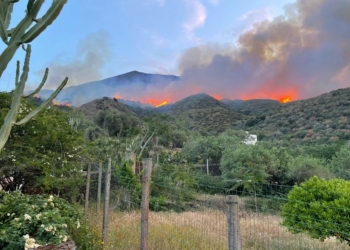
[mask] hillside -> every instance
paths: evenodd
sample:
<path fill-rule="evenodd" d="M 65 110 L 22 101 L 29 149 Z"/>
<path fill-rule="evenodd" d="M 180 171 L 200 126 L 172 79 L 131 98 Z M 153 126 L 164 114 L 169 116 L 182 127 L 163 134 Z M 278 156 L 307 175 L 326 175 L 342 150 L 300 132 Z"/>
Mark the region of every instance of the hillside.
<path fill-rule="evenodd" d="M 86 117 L 86 118 L 91 119 L 93 120 L 96 115 L 101 111 L 117 111 L 118 113 L 122 113 L 130 117 L 137 118 L 138 120 L 138 116 L 125 105 L 121 103 L 119 103 L 117 99 L 110 99 L 107 97 L 103 97 L 105 98 L 95 100 L 91 102 L 85 104 L 78 108 L 76 109 L 79 110 L 83 110 Z"/>
<path fill-rule="evenodd" d="M 350 88 L 346 88 L 330 92 L 317 97 L 289 103 L 285 104 L 281 104 L 281 108 L 275 112 L 268 111 L 262 112 L 259 115 L 249 119 L 246 123 L 246 128 L 258 134 L 260 138 L 269 139 L 286 139 L 292 141 L 334 141 L 342 139 L 345 140 L 350 140 L 350 125 L 348 121 L 350 120 Z"/>
<path fill-rule="evenodd" d="M 242 113 L 246 115 L 255 115 L 255 116 L 263 114 L 268 112 L 272 113 L 277 111 L 277 113 L 282 106 L 283 105 L 279 101 L 267 99 L 263 99 L 241 100 L 237 100 L 223 99 L 221 101 L 234 111 Z"/>
<path fill-rule="evenodd" d="M 212 133 L 214 134 L 222 132 L 229 128 L 242 125 L 247 117 L 242 114 L 235 112 L 227 107 L 225 104 L 208 95 L 204 94 L 199 94 L 190 96 L 174 104 L 171 108 L 167 113 L 171 116 L 173 120 L 189 129 L 199 131 L 203 133 Z"/>

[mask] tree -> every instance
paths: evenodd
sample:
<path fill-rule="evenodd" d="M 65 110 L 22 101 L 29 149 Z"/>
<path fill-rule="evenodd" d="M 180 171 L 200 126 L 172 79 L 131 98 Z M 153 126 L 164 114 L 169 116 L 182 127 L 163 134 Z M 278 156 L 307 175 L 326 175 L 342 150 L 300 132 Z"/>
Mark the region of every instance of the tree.
<path fill-rule="evenodd" d="M 68 123 L 68 114 L 54 107 L 49 106 L 40 116 L 28 123 L 22 126 L 18 126 L 13 128 L 6 146 L 0 153 L 0 183 L 3 188 L 8 191 L 12 191 L 22 186 L 23 192 L 30 193 L 41 193 L 46 192 L 60 194 L 67 198 L 71 198 L 79 193 L 79 188 L 83 185 L 84 179 L 81 172 L 85 163 L 89 162 L 85 149 L 83 138 L 83 131 L 77 130 Z M 0 95 L 0 123 L 2 122 L 6 113 L 12 96 L 8 93 Z M 19 112 L 19 118 L 23 117 L 30 113 L 35 107 L 25 100 L 21 105 Z"/>
<path fill-rule="evenodd" d="M 328 237 L 336 236 L 340 241 L 346 241 L 350 246 L 350 237 L 349 233 L 350 223 L 350 210 L 348 209 L 350 206 L 350 182 L 348 181 L 337 179 L 327 180 L 316 177 L 312 177 L 312 178 L 296 186 L 289 192 L 287 204 L 283 208 L 282 213 L 283 221 L 283 225 L 287 227 L 290 232 L 297 233 L 307 233 L 313 238 L 323 240 Z"/>
<path fill-rule="evenodd" d="M 144 119 L 140 134 L 129 144 L 126 151 L 135 153 L 138 152 L 137 160 L 141 158 L 145 149 L 149 144 L 154 137 L 157 136 L 161 136 L 167 134 L 169 131 L 169 124 L 167 123 L 168 117 L 167 115 L 157 114 L 152 114 L 151 116 L 147 117 Z"/>
<path fill-rule="evenodd" d="M 291 158 L 288 164 L 288 171 L 287 175 L 289 184 L 292 185 L 301 183 L 314 176 L 317 176 L 321 178 L 329 179 L 333 177 L 333 175 L 328 168 L 324 167 L 326 166 L 325 160 L 317 158 L 313 158 L 312 156 L 306 155 L 299 155 L 299 156 Z"/>
<path fill-rule="evenodd" d="M 332 159 L 330 163 L 330 167 L 332 171 L 336 176 L 338 178 L 344 179 L 346 180 L 350 180 L 350 152 L 349 148 L 345 147 L 343 147 L 338 151 Z"/>
<path fill-rule="evenodd" d="M 26 53 L 22 74 L 20 76 L 20 64 L 17 60 L 17 64 L 15 86 L 11 102 L 11 107 L 8 111 L 1 128 L 0 129 L 0 151 L 2 150 L 8 139 L 13 125 L 23 125 L 45 110 L 45 109 L 58 94 L 66 84 L 69 78 L 66 78 L 52 95 L 40 106 L 33 110 L 23 118 L 17 122 L 18 115 L 23 99 L 34 95 L 39 92 L 45 83 L 48 75 L 48 69 L 46 69 L 42 82 L 34 92 L 26 96 L 23 93 L 28 76 L 29 70 L 29 64 L 31 52 L 31 47 L 30 43 L 54 21 L 60 13 L 67 0 L 53 0 L 51 6 L 43 16 L 39 20 L 37 16 L 45 0 L 28 0 L 27 10 L 24 19 L 14 28 L 8 31 L 14 4 L 20 0 L 0 0 L 1 7 L 0 14 L 0 37 L 7 47 L 5 49 L 0 56 L 0 78 L 19 47 L 22 46 Z M 25 48 L 24 44 L 28 44 Z"/>

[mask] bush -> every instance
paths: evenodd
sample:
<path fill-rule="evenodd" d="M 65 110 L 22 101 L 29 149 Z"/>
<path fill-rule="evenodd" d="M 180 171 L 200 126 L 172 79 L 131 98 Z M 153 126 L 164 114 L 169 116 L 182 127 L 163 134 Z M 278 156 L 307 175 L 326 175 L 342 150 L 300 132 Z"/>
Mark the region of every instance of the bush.
<path fill-rule="evenodd" d="M 290 232 L 297 233 L 305 232 L 313 238 L 323 240 L 328 237 L 336 236 L 340 241 L 346 241 L 350 246 L 350 235 L 349 231 L 350 225 L 350 182 L 344 180 L 336 179 L 329 180 L 319 179 L 316 176 L 301 184 L 296 186 L 289 192 L 287 204 L 282 208 L 283 225 L 287 227 Z"/>
<path fill-rule="evenodd" d="M 326 166 L 325 168 L 326 164 L 323 159 L 315 158 L 308 156 L 301 155 L 291 159 L 288 163 L 288 172 L 287 176 L 288 180 L 287 184 L 298 184 L 303 182 L 307 180 L 313 176 L 317 176 L 321 178 L 329 179 L 335 177 Z"/>
<path fill-rule="evenodd" d="M 232 183 L 226 182 L 225 181 L 221 176 L 213 176 L 209 175 L 201 174 L 198 179 L 198 191 L 203 192 L 209 194 L 223 194 L 225 195 L 229 193 L 230 189 L 231 187 L 232 189 Z"/>
<path fill-rule="evenodd" d="M 33 248 L 41 245 L 52 244 L 56 245 L 66 241 L 70 238 L 74 238 L 77 245 L 80 245 L 81 249 L 93 249 L 94 236 L 88 231 L 88 224 L 85 220 L 81 211 L 67 203 L 65 200 L 51 195 L 39 195 L 33 196 L 25 195 L 19 192 L 14 192 L 10 193 L 4 192 L 0 192 L 0 248 L 4 250 L 24 249 Z"/>

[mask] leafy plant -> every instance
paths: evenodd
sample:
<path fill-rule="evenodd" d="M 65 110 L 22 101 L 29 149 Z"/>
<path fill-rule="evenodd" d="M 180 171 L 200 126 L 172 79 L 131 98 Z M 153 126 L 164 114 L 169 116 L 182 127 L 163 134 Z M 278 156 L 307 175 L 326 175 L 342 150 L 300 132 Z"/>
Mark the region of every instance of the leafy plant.
<path fill-rule="evenodd" d="M 319 239 L 323 241 L 325 238 L 335 236 L 342 241 L 346 241 L 350 246 L 350 236 L 349 232 L 350 224 L 350 209 L 350 182 L 348 181 L 337 179 L 327 180 L 316 177 L 312 177 L 311 179 L 294 187 L 290 192 L 288 196 L 288 202 L 283 208 L 282 213 L 283 221 L 283 225 L 287 227 L 292 233 L 300 233 L 304 232 L 308 234 L 313 238 Z"/>
<path fill-rule="evenodd" d="M 88 225 L 82 214 L 81 210 L 69 204 L 64 200 L 55 196 L 50 195 L 41 195 L 31 196 L 25 195 L 19 192 L 0 192 L 0 248 L 5 250 L 22 249 L 27 249 L 48 244 L 59 244 L 66 241 L 74 236 L 74 241 L 84 249 L 92 249 L 94 243 L 93 236 L 88 231 Z M 84 235 L 84 241 L 82 241 L 82 235 Z"/>

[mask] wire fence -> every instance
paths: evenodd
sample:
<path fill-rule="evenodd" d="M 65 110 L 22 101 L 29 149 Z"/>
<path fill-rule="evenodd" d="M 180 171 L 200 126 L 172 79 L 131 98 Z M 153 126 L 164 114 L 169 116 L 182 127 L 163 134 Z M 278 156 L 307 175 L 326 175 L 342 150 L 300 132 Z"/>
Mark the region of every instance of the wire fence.
<path fill-rule="evenodd" d="M 288 194 L 293 187 L 274 184 L 263 184 L 248 192 L 240 188 L 233 191 L 231 188 L 221 188 L 204 184 L 189 189 L 180 181 L 175 185 L 168 185 L 164 182 L 146 180 L 140 176 L 132 177 L 118 176 L 118 172 L 112 167 L 110 179 L 110 187 L 107 229 L 108 233 L 104 236 L 106 249 L 185 249 L 248 249 L 255 250 L 259 249 L 316 250 L 349 250 L 350 248 L 345 242 L 341 243 L 337 238 L 337 234 L 350 238 L 350 230 L 334 232 L 334 237 L 327 238 L 323 242 L 304 233 L 292 234 L 282 224 L 281 209 L 287 201 Z M 88 204 L 86 211 L 94 230 L 102 236 L 106 212 L 103 212 L 108 192 L 106 188 L 106 181 L 108 177 L 106 167 L 96 166 L 91 167 Z M 343 208 L 328 206 L 319 211 L 337 211 L 344 216 L 344 220 L 349 220 L 350 208 Z M 147 195 L 143 192 L 145 185 L 149 185 L 150 189 L 147 201 L 150 211 L 144 206 Z M 320 221 L 305 218 L 305 223 L 315 225 Z M 124 183 L 129 179 L 130 183 L 137 178 L 137 183 L 128 187 Z M 330 221 L 329 228 L 334 228 L 334 222 Z M 138 171 L 143 172 L 140 168 L 143 164 L 138 164 Z M 97 204 L 100 196 L 100 208 Z M 304 203 L 302 201 L 298 201 L 300 206 Z M 207 190 L 215 191 L 208 194 Z M 304 204 L 306 208 L 311 204 Z M 144 242 L 146 234 L 148 240 Z M 143 231 L 147 226 L 147 232 Z"/>

